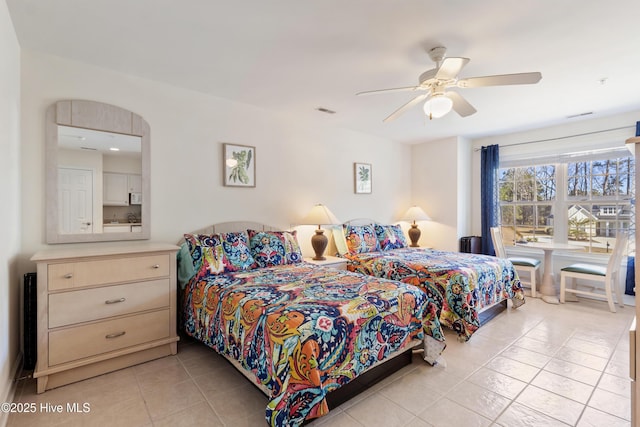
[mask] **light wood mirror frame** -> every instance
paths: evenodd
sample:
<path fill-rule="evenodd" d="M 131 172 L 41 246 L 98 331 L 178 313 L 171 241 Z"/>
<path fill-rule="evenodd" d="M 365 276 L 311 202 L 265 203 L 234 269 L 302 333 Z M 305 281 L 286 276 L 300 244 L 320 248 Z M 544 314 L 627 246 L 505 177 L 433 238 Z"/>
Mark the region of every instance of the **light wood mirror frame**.
<path fill-rule="evenodd" d="M 144 240 L 150 238 L 150 129 L 148 124 L 141 116 L 122 108 L 99 102 L 83 100 L 63 100 L 55 103 L 48 108 L 46 114 L 46 144 L 45 153 L 46 175 L 46 242 L 50 244 L 65 243 L 134 240 Z M 141 177 L 142 185 L 141 232 L 88 233 L 78 234 L 65 234 L 59 232 L 58 167 L 58 125 L 75 127 L 119 134 L 137 136 L 141 137 Z"/>

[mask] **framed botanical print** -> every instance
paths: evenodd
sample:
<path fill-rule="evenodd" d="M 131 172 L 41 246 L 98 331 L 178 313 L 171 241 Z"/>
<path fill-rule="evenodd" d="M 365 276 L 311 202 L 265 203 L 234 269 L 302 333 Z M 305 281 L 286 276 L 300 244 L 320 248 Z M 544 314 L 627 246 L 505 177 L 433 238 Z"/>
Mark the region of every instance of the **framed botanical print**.
<path fill-rule="evenodd" d="M 356 194 L 368 194 L 372 193 L 372 165 L 367 163 L 354 163 L 354 190 Z"/>
<path fill-rule="evenodd" d="M 223 143 L 223 160 L 224 182 L 224 186 L 249 187 L 256 187 L 255 179 L 256 163 L 255 147 L 237 144 Z"/>

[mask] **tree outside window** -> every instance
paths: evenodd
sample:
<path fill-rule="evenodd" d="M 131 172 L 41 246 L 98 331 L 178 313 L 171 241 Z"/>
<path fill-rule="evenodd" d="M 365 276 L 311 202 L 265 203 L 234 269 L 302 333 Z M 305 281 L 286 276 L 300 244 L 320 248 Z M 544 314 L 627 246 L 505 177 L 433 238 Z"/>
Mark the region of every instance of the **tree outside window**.
<path fill-rule="evenodd" d="M 573 162 L 567 164 L 567 200 L 569 204 L 569 219 L 568 240 L 583 242 L 590 252 L 598 252 L 605 253 L 610 252 L 614 245 L 616 236 L 619 231 L 628 230 L 634 222 L 632 200 L 634 196 L 634 158 L 630 157 Z"/>
<path fill-rule="evenodd" d="M 553 236 L 553 217 L 552 212 L 553 202 L 556 198 L 556 188 L 555 165 L 544 165 L 540 166 L 517 168 L 499 169 L 499 187 L 501 207 L 501 223 L 503 230 L 503 235 L 506 243 L 511 244 L 519 242 L 534 241 L 541 239 L 548 239 Z"/>
<path fill-rule="evenodd" d="M 585 246 L 588 252 L 610 252 L 614 245 L 617 232 L 634 227 L 634 215 L 632 203 L 634 196 L 634 175 L 635 163 L 633 157 L 603 158 L 553 164 L 506 168 L 499 169 L 499 192 L 501 212 L 500 218 L 505 244 L 532 241 L 554 241 L 554 221 L 562 221 L 567 236 L 555 236 L 557 240 Z M 557 186 L 558 182 L 567 183 L 558 191 Z"/>

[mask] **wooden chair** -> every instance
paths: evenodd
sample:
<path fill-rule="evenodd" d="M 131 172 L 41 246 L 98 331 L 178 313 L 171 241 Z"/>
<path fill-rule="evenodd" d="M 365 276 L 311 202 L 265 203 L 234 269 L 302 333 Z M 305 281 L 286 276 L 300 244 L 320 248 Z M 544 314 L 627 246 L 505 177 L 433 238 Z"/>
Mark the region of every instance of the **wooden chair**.
<path fill-rule="evenodd" d="M 624 307 L 624 303 L 622 297 L 621 283 L 619 274 L 622 261 L 627 249 L 628 236 L 628 232 L 621 232 L 617 234 L 613 252 L 610 257 L 607 266 L 596 265 L 579 263 L 571 265 L 561 269 L 560 302 L 565 303 L 566 293 L 570 293 L 602 298 L 606 298 L 611 312 L 616 312 L 613 296 L 614 291 L 617 300 L 620 307 Z M 577 289 L 576 284 L 576 279 L 581 279 L 600 282 L 604 284 L 604 292 L 599 288 L 592 286 L 591 290 Z M 569 277 L 572 281 L 572 286 L 568 288 L 566 282 Z"/>
<path fill-rule="evenodd" d="M 507 257 L 503 242 L 502 233 L 500 227 L 494 227 L 490 228 L 492 240 L 497 257 L 508 259 L 514 266 L 519 276 L 523 273 L 527 273 L 530 282 L 523 282 L 521 277 L 521 282 L 531 288 L 531 296 L 536 298 L 536 285 L 538 272 L 541 264 L 540 260 L 534 258 L 522 257 Z"/>

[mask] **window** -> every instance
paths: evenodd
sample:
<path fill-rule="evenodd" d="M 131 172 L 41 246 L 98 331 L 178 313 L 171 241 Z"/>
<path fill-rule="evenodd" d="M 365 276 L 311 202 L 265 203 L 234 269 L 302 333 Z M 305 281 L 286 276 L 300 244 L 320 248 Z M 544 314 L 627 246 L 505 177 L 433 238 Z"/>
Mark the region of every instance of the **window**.
<path fill-rule="evenodd" d="M 505 244 L 533 241 L 566 241 L 575 244 L 583 245 L 588 252 L 610 252 L 615 244 L 616 233 L 633 227 L 634 169 L 634 159 L 630 156 L 621 156 L 604 153 L 577 161 L 569 157 L 544 164 L 503 168 L 499 170 L 500 216 Z"/>
<path fill-rule="evenodd" d="M 555 165 L 543 165 L 528 167 L 499 169 L 499 186 L 501 210 L 501 223 L 505 240 L 511 243 L 538 240 L 539 235 L 553 236 L 553 217 L 552 212 L 553 204 L 556 199 L 556 180 Z"/>
<path fill-rule="evenodd" d="M 589 248 L 590 252 L 610 252 L 615 242 L 615 236 L 618 231 L 631 228 L 632 220 L 632 211 L 634 160 L 631 156 L 622 158 L 604 159 L 567 163 L 568 240 L 583 243 Z"/>
<path fill-rule="evenodd" d="M 600 216 L 614 216 L 619 211 L 615 208 L 617 207 L 608 206 L 604 206 L 600 208 Z"/>

